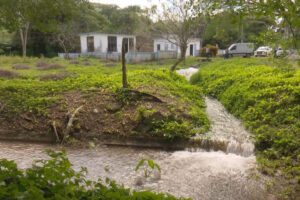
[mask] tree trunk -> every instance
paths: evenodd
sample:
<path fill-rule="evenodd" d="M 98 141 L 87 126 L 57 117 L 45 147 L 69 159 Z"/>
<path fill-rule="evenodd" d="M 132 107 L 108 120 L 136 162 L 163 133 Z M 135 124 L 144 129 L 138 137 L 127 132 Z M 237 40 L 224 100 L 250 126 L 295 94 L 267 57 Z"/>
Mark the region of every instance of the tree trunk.
<path fill-rule="evenodd" d="M 183 61 L 185 61 L 186 50 L 186 48 L 187 50 L 186 45 L 184 45 L 180 47 L 181 51 L 181 53 L 180 58 L 175 62 L 177 63 L 173 63 L 175 64 L 171 67 L 171 71 L 175 71 L 178 64 L 179 64 Z"/>
<path fill-rule="evenodd" d="M 22 46 L 22 51 L 23 57 L 26 57 L 27 55 L 27 48 L 28 32 L 30 24 L 28 21 L 25 26 L 25 28 L 22 28 L 18 31 L 20 31 L 20 34 Z"/>
<path fill-rule="evenodd" d="M 127 78 L 126 62 L 125 53 L 125 43 L 123 38 L 122 43 L 122 80 L 123 88 L 127 88 L 128 87 Z"/>
<path fill-rule="evenodd" d="M 176 62 L 177 63 L 173 63 L 175 64 L 171 67 L 171 71 L 175 71 L 176 68 L 178 64 L 179 64 L 184 60 L 180 57 Z"/>

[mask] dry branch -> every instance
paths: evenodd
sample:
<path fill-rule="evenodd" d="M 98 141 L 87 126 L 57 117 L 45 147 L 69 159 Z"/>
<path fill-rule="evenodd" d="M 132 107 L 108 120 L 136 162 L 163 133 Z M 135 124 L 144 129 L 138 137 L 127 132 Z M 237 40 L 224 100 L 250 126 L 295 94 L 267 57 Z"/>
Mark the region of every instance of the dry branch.
<path fill-rule="evenodd" d="M 75 115 L 82 109 L 83 105 L 79 107 L 71 114 L 73 115 L 71 115 L 69 120 L 65 131 L 64 134 L 63 138 L 61 143 L 63 143 L 65 139 L 69 134 L 72 126 Z"/>
<path fill-rule="evenodd" d="M 59 142 L 60 141 L 56 127 L 56 122 L 54 121 L 53 120 L 52 125 L 56 138 L 56 142 Z"/>

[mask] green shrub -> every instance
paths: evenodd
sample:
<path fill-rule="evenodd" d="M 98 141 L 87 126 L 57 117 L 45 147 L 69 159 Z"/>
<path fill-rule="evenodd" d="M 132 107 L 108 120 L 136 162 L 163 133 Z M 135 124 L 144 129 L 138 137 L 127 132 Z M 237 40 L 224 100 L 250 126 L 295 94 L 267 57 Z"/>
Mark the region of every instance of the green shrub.
<path fill-rule="evenodd" d="M 161 120 L 163 121 L 154 121 L 153 123 L 155 127 L 155 131 L 157 134 L 161 134 L 165 137 L 172 140 L 174 139 L 181 138 L 187 138 L 194 135 L 195 134 L 188 123 L 187 122 L 169 121 Z"/>
<path fill-rule="evenodd" d="M 219 99 L 226 108 L 237 117 L 241 118 L 248 129 L 255 134 L 256 143 L 256 149 L 266 158 L 270 160 L 283 160 L 290 159 L 290 162 L 277 162 L 277 167 L 282 167 L 295 176 L 300 176 L 300 171 L 295 168 L 300 165 L 300 161 L 297 157 L 300 153 L 300 71 L 292 68 L 282 66 L 278 67 L 257 64 L 257 60 L 251 59 L 231 59 L 233 60 L 218 62 L 207 65 L 191 78 L 191 82 L 198 85 L 203 88 L 207 94 Z"/>
<path fill-rule="evenodd" d="M 12 161 L 9 161 L 5 159 L 0 160 L 0 199 L 6 200 L 4 199 L 15 200 L 19 199 L 58 200 L 94 200 L 98 199 L 109 200 L 177 200 L 174 196 L 162 194 L 163 193 L 158 194 L 148 191 L 139 192 L 124 188 L 123 186 L 118 185 L 113 181 L 106 179 L 105 184 L 100 180 L 95 182 L 86 179 L 85 176 L 87 172 L 87 168 L 82 168 L 79 172 L 75 172 L 72 168 L 72 165 L 67 158 L 65 151 L 59 152 L 48 150 L 47 153 L 51 158 L 50 160 L 41 160 L 35 161 L 32 167 L 25 170 L 25 171 L 18 169 L 17 165 Z"/>

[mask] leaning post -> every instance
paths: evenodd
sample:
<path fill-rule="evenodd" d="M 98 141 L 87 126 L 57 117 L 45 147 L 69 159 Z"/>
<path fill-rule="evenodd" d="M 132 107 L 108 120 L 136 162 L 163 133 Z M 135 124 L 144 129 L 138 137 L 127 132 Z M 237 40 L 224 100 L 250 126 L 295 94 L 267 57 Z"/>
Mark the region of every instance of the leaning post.
<path fill-rule="evenodd" d="M 123 88 L 128 88 L 127 75 L 126 63 L 126 59 L 125 54 L 126 54 L 125 49 L 125 41 L 123 37 L 122 44 L 122 80 Z"/>

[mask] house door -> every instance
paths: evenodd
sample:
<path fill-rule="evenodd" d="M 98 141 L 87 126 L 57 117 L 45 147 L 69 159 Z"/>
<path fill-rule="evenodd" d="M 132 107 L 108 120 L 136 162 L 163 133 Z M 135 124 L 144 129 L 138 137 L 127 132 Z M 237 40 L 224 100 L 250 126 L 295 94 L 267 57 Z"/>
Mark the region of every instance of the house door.
<path fill-rule="evenodd" d="M 190 56 L 193 56 L 193 49 L 194 51 L 193 45 L 190 45 Z"/>
<path fill-rule="evenodd" d="M 157 44 L 157 51 L 160 51 L 160 44 Z"/>
<path fill-rule="evenodd" d="M 94 52 L 94 37 L 93 36 L 89 36 L 88 38 L 87 36 L 87 48 L 88 52 Z"/>
<path fill-rule="evenodd" d="M 117 37 L 113 36 L 108 36 L 108 47 L 107 51 L 110 52 L 117 52 Z"/>

